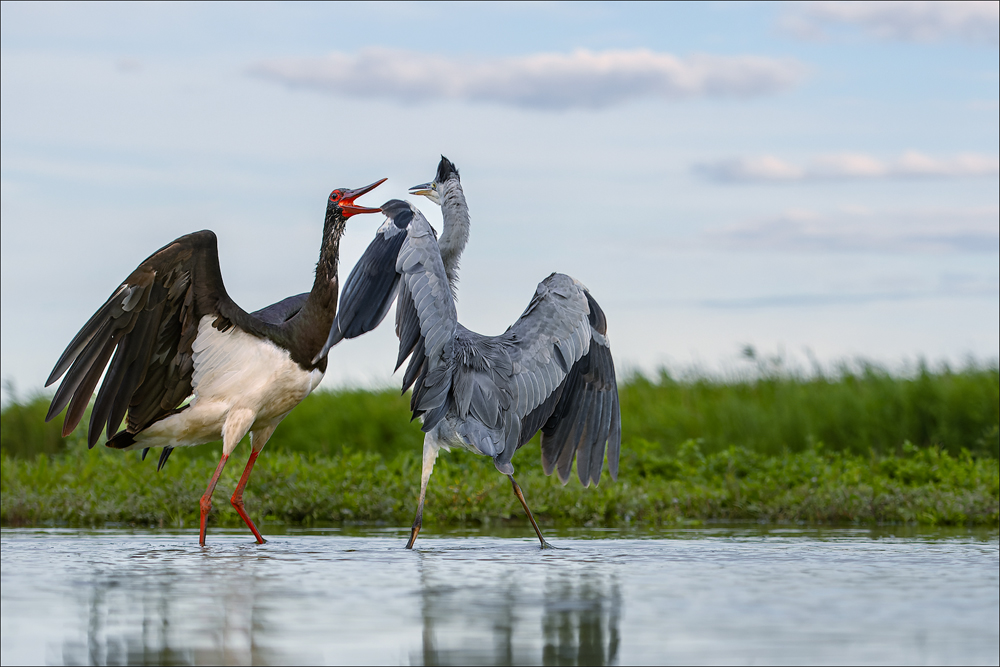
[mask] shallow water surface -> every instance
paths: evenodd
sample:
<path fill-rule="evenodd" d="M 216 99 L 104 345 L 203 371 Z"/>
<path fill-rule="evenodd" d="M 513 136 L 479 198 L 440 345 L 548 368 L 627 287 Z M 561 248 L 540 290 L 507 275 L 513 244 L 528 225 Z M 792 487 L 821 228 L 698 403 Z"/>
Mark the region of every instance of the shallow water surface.
<path fill-rule="evenodd" d="M 406 530 L 289 531 L 258 547 L 243 531 L 213 530 L 203 550 L 192 532 L 4 530 L 1 536 L 2 663 L 110 664 L 293 663 L 473 664 L 876 663 L 997 664 L 1000 659 L 1000 563 L 996 531 L 915 534 L 903 537 L 863 530 L 763 529 L 740 526 L 642 534 L 576 531 L 551 540 L 564 549 L 540 551 L 535 540 L 475 533 L 422 534 L 413 552 L 403 549 Z"/>

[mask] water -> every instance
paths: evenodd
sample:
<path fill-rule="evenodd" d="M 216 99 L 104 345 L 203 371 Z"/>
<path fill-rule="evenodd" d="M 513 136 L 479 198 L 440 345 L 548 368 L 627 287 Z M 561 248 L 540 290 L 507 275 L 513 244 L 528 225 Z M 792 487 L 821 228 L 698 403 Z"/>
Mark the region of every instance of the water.
<path fill-rule="evenodd" d="M 997 664 L 1000 659 L 1000 567 L 997 532 L 935 532 L 903 536 L 860 530 L 770 529 L 721 527 L 640 534 L 582 531 L 553 536 L 561 551 L 540 551 L 534 539 L 476 533 L 422 534 L 413 553 L 403 549 L 406 530 L 269 531 L 270 543 L 256 547 L 244 531 L 212 530 L 207 549 L 200 549 L 192 532 L 4 530 L 0 536 L 1 663 L 193 664 L 210 663 L 458 664 L 871 663 Z"/>

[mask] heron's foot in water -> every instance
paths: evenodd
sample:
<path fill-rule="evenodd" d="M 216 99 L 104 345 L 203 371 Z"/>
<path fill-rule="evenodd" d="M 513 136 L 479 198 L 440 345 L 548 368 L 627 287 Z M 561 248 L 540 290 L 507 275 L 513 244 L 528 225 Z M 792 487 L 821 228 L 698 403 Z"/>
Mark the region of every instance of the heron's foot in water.
<path fill-rule="evenodd" d="M 542 540 L 540 547 L 541 550 L 563 550 L 568 548 L 566 547 L 559 547 L 555 546 L 548 542 L 544 540 Z"/>
<path fill-rule="evenodd" d="M 405 548 L 408 549 L 412 549 L 421 528 L 420 524 L 415 524 L 411 529 L 411 534 Z"/>

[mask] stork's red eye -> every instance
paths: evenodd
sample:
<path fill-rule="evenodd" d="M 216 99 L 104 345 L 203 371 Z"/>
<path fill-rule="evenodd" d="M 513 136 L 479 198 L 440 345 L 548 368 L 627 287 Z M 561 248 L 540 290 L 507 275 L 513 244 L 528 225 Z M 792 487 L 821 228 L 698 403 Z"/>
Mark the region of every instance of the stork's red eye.
<path fill-rule="evenodd" d="M 329 198 L 331 202 L 339 202 L 345 193 L 341 190 L 336 190 L 331 193 L 330 198 Z"/>

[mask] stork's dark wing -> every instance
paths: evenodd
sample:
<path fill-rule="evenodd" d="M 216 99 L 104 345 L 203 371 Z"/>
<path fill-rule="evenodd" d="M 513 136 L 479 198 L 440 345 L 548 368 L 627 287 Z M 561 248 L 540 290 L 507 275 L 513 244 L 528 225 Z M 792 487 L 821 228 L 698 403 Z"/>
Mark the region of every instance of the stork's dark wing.
<path fill-rule="evenodd" d="M 407 236 L 406 230 L 412 216 L 399 215 L 389 218 L 377 231 L 375 237 L 351 272 L 342 291 L 339 308 L 326 343 L 315 359 L 321 358 L 334 346 L 344 339 L 351 339 L 373 330 L 381 323 L 395 299 L 400 276 L 396 271 L 395 265 L 398 254 Z"/>
<path fill-rule="evenodd" d="M 250 315 L 264 323 L 277 326 L 285 323 L 296 315 L 302 309 L 311 294 L 307 292 L 291 296 L 252 313 Z"/>
<path fill-rule="evenodd" d="M 72 340 L 48 377 L 47 387 L 66 374 L 52 401 L 46 420 L 50 420 L 68 405 L 62 433 L 67 436 L 79 424 L 102 373 L 110 365 L 94 405 L 87 441 L 92 448 L 104 429 L 110 438 L 128 412 L 127 432 L 136 433 L 175 411 L 192 392 L 192 346 L 202 316 L 214 316 L 214 326 L 224 331 L 234 325 L 256 333 L 262 324 L 237 306 L 227 294 L 222 280 L 215 233 L 205 230 L 181 237 L 151 255 L 126 279 Z"/>
<path fill-rule="evenodd" d="M 564 483 L 568 480 L 574 457 L 577 461 L 577 473 L 582 484 L 599 483 L 606 447 L 609 470 L 613 479 L 617 477 L 620 442 L 620 410 L 614 366 L 607 337 L 607 325 L 604 313 L 584 286 L 569 276 L 554 273 L 540 283 L 527 309 L 501 338 L 512 344 L 513 373 L 512 377 L 513 415 L 521 421 L 517 449 L 542 430 L 541 447 L 544 472 L 549 475 L 555 469 Z M 508 446 L 500 459 L 509 461 L 513 453 Z"/>

